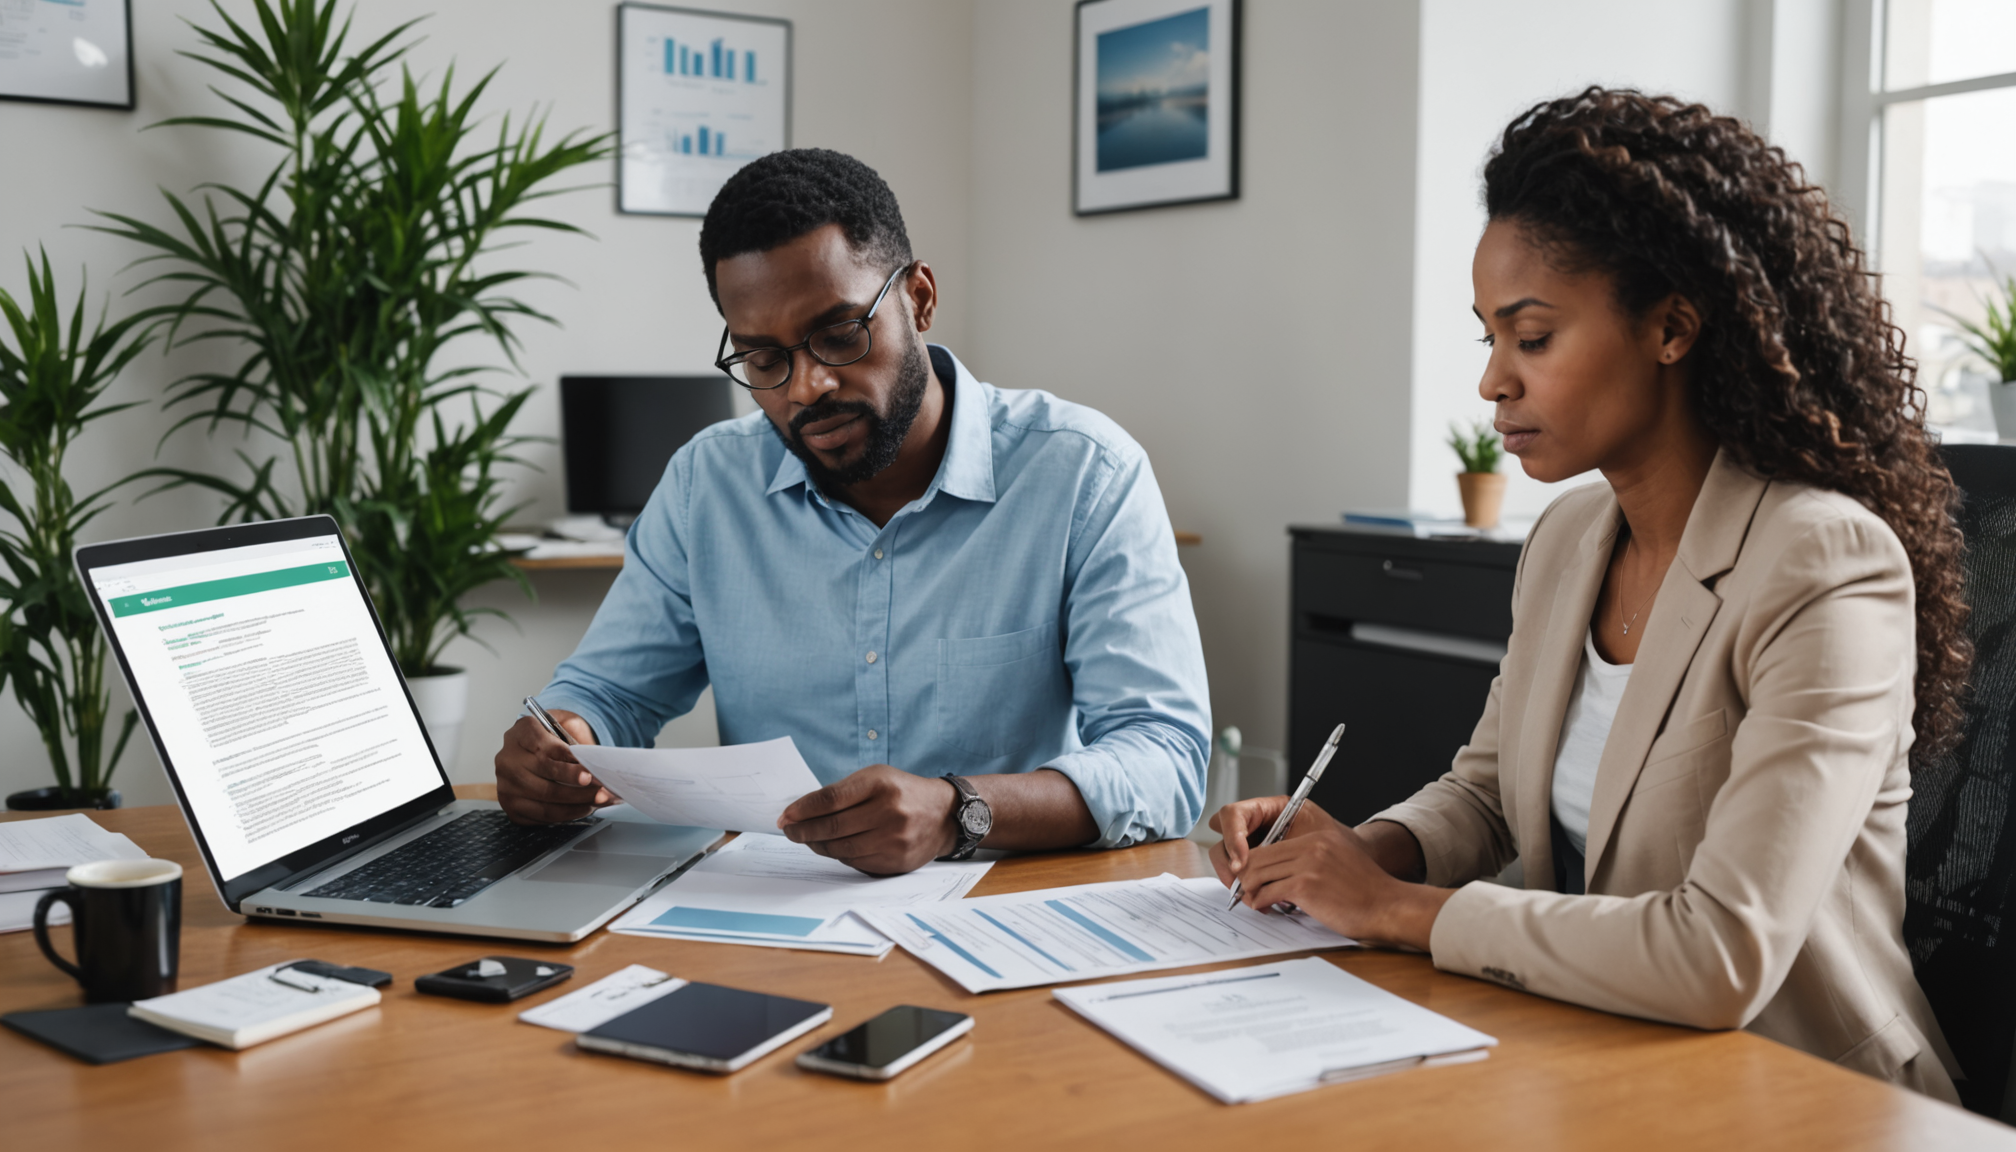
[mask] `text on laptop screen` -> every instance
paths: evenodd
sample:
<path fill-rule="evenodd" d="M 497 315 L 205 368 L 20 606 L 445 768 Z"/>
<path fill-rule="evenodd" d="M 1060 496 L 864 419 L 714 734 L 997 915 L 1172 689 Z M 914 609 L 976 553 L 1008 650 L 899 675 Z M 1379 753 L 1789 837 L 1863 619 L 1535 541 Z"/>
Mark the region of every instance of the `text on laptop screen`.
<path fill-rule="evenodd" d="M 442 779 L 337 539 L 329 535 L 93 569 L 91 575 L 189 804 L 226 882 L 435 789 Z"/>

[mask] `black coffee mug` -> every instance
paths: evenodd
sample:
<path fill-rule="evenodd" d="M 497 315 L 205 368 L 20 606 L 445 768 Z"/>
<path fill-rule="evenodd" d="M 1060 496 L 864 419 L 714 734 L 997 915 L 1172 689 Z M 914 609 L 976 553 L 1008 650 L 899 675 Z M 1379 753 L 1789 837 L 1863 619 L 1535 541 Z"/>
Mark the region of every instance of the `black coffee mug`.
<path fill-rule="evenodd" d="M 80 982 L 90 1002 L 133 1001 L 174 992 L 178 973 L 182 883 L 182 866 L 170 860 L 132 859 L 95 862 L 71 867 L 65 875 L 70 887 L 45 892 L 36 906 L 33 923 L 37 943 L 52 963 Z M 48 934 L 48 915 L 59 901 L 70 907 L 78 962 L 73 965 L 56 953 Z"/>

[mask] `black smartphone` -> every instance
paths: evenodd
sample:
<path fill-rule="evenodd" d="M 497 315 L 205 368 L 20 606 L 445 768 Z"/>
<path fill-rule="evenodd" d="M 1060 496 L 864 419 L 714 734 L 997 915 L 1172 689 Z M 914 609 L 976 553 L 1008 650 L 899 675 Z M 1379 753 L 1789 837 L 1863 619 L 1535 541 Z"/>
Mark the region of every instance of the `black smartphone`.
<path fill-rule="evenodd" d="M 960 1013 L 901 1004 L 800 1055 L 796 1062 L 802 1068 L 860 1079 L 888 1080 L 972 1030 L 974 1018 Z"/>
<path fill-rule="evenodd" d="M 426 993 L 489 1002 L 508 1002 L 567 980 L 573 973 L 574 967 L 556 962 L 505 956 L 489 956 L 415 979 L 415 990 Z"/>

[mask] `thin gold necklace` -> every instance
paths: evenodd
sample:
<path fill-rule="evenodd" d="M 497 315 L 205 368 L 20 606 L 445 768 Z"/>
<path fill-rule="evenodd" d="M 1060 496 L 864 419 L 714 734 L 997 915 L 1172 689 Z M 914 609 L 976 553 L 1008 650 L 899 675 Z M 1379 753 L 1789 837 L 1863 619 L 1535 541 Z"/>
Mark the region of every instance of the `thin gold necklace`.
<path fill-rule="evenodd" d="M 1624 580 L 1623 567 L 1621 563 L 1618 567 L 1617 594 L 1618 614 L 1623 635 L 1628 636 L 1630 629 L 1644 609 L 1656 597 L 1657 587 L 1642 600 L 1637 610 L 1633 612 L 1628 620 L 1624 618 L 1622 596 Z M 1627 562 L 1631 551 L 1635 544 L 1635 535 L 1627 537 L 1625 558 Z"/>

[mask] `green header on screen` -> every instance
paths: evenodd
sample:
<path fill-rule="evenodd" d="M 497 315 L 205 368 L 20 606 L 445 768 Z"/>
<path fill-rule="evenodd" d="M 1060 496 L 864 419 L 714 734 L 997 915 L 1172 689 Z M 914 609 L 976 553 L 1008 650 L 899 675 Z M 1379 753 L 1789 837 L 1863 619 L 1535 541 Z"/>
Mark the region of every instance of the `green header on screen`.
<path fill-rule="evenodd" d="M 169 588 L 134 595 L 111 598 L 110 605 L 114 617 L 121 617 L 181 607 L 265 591 L 298 586 L 321 581 L 348 578 L 350 573 L 346 562 L 339 561 L 302 566 Z"/>

